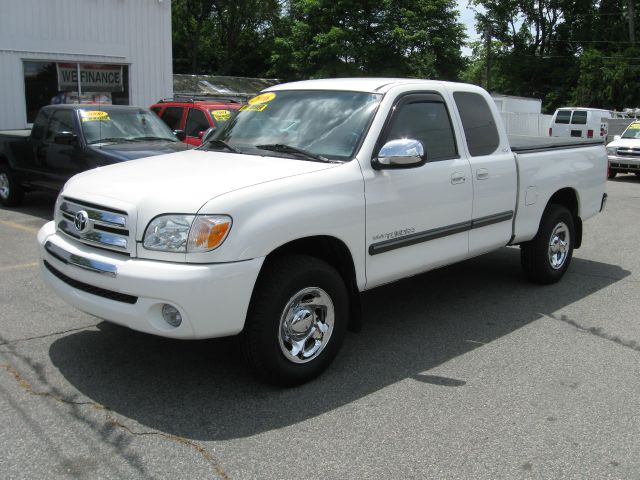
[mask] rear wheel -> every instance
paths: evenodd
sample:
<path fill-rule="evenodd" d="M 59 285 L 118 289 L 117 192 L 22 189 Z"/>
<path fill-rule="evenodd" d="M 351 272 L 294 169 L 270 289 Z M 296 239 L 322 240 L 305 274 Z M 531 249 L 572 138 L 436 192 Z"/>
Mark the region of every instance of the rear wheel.
<path fill-rule="evenodd" d="M 571 261 L 574 245 L 575 233 L 573 218 L 568 209 L 562 205 L 551 204 L 545 210 L 537 234 L 532 240 L 521 245 L 521 263 L 526 278 L 532 281 L 543 284 L 550 284 L 559 281 L 567 270 Z"/>
<path fill-rule="evenodd" d="M 250 366 L 257 375 L 269 383 L 284 386 L 291 386 L 303 383 L 315 377 L 325 370 L 335 357 L 342 343 L 348 323 L 348 295 L 343 279 L 335 269 L 324 261 L 306 255 L 292 255 L 273 260 L 263 269 L 256 285 L 247 317 L 245 328 L 241 337 L 246 358 Z"/>
<path fill-rule="evenodd" d="M 9 166 L 5 164 L 0 164 L 0 203 L 5 206 L 18 206 L 22 201 L 24 193 L 16 178 L 15 174 Z"/>
<path fill-rule="evenodd" d="M 614 179 L 616 176 L 618 172 L 616 170 L 610 169 L 609 168 L 608 175 L 608 179 Z"/>

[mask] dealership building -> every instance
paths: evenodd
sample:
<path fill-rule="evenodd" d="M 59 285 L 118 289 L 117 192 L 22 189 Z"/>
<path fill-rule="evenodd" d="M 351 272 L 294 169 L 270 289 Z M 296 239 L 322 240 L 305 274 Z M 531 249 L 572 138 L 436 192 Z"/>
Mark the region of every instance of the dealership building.
<path fill-rule="evenodd" d="M 53 103 L 99 103 L 147 106 L 172 95 L 171 1 L 165 0 L 0 0 L 0 129 L 16 129 L 29 127 L 41 107 Z"/>

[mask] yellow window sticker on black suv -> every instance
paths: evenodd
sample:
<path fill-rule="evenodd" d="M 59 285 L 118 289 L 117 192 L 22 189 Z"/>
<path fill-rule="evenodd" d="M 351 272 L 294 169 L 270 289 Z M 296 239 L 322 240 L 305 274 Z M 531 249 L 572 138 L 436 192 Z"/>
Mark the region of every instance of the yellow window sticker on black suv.
<path fill-rule="evenodd" d="M 80 113 L 82 121 L 83 122 L 95 121 L 100 120 L 111 120 L 107 112 L 101 111 L 81 110 Z"/>

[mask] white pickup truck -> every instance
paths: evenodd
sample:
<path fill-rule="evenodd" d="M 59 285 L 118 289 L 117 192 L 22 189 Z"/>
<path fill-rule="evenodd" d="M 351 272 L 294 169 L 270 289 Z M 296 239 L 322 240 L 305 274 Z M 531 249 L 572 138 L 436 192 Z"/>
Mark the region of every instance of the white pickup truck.
<path fill-rule="evenodd" d="M 323 371 L 337 354 L 349 322 L 358 323 L 360 292 L 509 245 L 520 245 L 525 277 L 544 284 L 561 279 L 582 239 L 583 222 L 603 209 L 606 198 L 607 157 L 603 142 L 553 138 L 508 140 L 491 97 L 482 89 L 471 85 L 410 79 L 339 79 L 297 82 L 271 87 L 250 101 L 224 129 L 206 135 L 201 149 L 98 168 L 72 177 L 56 200 L 54 219 L 38 232 L 44 280 L 68 303 L 99 318 L 148 333 L 184 340 L 239 335 L 252 368 L 266 381 L 286 385 L 302 383 Z"/>

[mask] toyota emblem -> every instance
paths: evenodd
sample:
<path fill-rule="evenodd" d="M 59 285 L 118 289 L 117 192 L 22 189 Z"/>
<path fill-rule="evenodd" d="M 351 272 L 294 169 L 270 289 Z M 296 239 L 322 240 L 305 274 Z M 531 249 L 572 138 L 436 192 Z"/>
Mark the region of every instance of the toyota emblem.
<path fill-rule="evenodd" d="M 86 211 L 82 210 L 76 213 L 74 219 L 74 224 L 77 230 L 81 233 L 85 232 L 88 228 L 89 224 L 89 217 Z"/>

